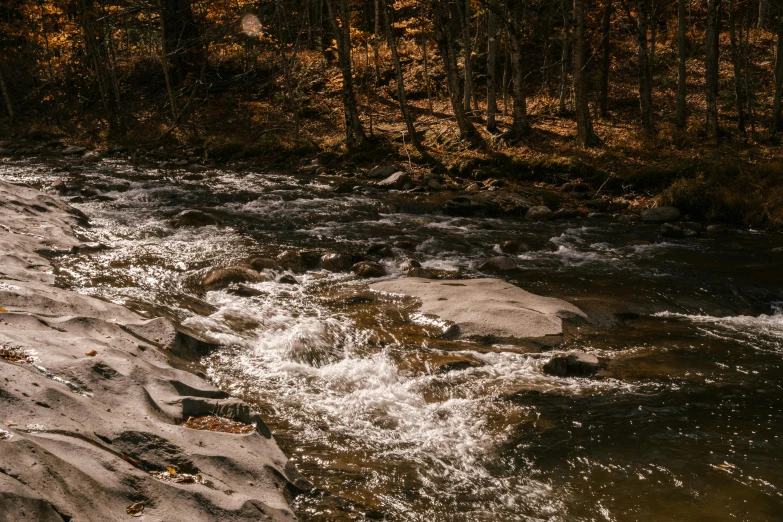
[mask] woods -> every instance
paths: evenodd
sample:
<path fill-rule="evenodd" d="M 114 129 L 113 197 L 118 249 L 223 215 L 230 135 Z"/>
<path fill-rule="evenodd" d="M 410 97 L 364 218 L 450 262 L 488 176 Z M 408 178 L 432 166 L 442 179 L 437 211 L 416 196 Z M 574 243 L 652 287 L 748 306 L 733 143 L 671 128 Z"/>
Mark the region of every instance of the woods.
<path fill-rule="evenodd" d="M 171 138 L 194 143 L 215 135 L 231 106 L 235 112 L 229 119 L 252 127 L 251 135 L 321 141 L 341 128 L 342 142 L 349 150 L 374 138 L 404 139 L 423 157 L 443 145 L 443 136 L 454 135 L 470 144 L 489 146 L 498 141 L 522 147 L 530 140 L 552 140 L 553 124 L 583 148 L 616 143 L 620 136 L 612 134 L 620 125 L 644 139 L 656 139 L 662 128 L 678 129 L 707 144 L 733 136 L 761 145 L 774 138 L 783 125 L 781 98 L 783 90 L 783 5 L 767 0 L 435 0 L 328 0 L 197 2 L 190 0 L 6 0 L 0 4 L 1 29 L 0 79 L 5 125 L 10 129 L 46 129 L 146 142 Z M 434 113 L 439 127 L 437 139 L 430 130 Z M 395 117 L 383 110 L 396 105 Z"/>

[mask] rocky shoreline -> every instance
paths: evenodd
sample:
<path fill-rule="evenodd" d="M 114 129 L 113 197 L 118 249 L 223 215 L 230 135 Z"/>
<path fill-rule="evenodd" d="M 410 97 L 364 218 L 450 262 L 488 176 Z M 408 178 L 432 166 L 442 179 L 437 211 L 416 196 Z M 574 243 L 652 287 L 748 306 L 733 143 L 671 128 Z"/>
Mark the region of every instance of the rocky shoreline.
<path fill-rule="evenodd" d="M 120 306 L 56 287 L 48 257 L 91 247 L 78 240 L 73 230 L 86 224 L 84 215 L 59 200 L 29 187 L 0 182 L 0 240 L 2 244 L 0 276 L 0 520 L 52 522 L 91 520 L 247 520 L 296 520 L 288 501 L 298 492 L 312 488 L 287 460 L 263 422 L 247 403 L 237 400 L 193 374 L 173 367 L 171 362 L 201 348 L 202 342 L 185 334 L 164 318 L 146 319 Z"/>

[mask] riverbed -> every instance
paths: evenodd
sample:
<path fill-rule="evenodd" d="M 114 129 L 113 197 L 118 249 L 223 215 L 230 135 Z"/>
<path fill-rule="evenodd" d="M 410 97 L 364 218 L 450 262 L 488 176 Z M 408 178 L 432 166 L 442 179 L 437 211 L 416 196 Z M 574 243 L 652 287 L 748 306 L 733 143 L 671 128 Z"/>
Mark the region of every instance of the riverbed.
<path fill-rule="evenodd" d="M 318 490 L 295 499 L 296 515 L 303 521 L 386 519 L 396 521 L 781 520 L 783 511 L 783 269 L 783 236 L 727 226 L 691 239 L 661 239 L 658 226 L 627 222 L 607 216 L 538 222 L 517 218 L 454 217 L 390 203 L 385 192 L 372 190 L 340 193 L 324 178 L 274 172 L 209 171 L 202 179 L 185 180 L 182 173 L 141 168 L 120 161 L 106 160 L 77 171 L 93 191 L 64 197 L 89 217 L 92 226 L 77 231 L 83 240 L 103 245 L 91 252 L 60 256 L 54 260 L 59 285 L 124 305 L 147 316 L 164 315 L 219 342 L 221 347 L 195 365 L 217 386 L 256 405 L 283 450 Z M 569 330 L 559 343 L 537 346 L 446 339 L 416 312 L 415 302 L 369 291 L 368 280 L 315 268 L 292 275 L 297 284 L 277 282 L 283 272 L 268 272 L 268 281 L 251 285 L 258 295 L 242 296 L 223 290 L 201 293 L 196 282 L 212 267 L 242 264 L 255 257 L 274 257 L 285 250 L 352 253 L 380 244 L 390 245 L 392 254 L 380 260 L 390 278 L 405 277 L 404 263 L 414 258 L 427 268 L 459 272 L 465 278 L 496 276 L 534 293 L 563 299 L 589 312 L 592 322 Z M 543 365 L 554 354 L 577 349 L 597 355 L 605 366 L 594 379 L 545 375 Z M 28 161 L 3 163 L 0 178 L 46 188 L 65 175 L 52 165 Z M 505 241 L 515 241 L 517 269 L 487 275 L 476 268 L 483 259 L 498 255 Z M 173 229 L 169 218 L 190 207 L 205 210 L 218 217 L 219 225 Z"/>

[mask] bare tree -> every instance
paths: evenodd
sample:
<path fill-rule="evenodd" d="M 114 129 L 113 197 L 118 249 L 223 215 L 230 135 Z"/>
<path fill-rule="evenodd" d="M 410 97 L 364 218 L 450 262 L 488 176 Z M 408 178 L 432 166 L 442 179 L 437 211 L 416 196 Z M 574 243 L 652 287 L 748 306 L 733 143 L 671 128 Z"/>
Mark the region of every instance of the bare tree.
<path fill-rule="evenodd" d="M 706 101 L 707 110 L 706 115 L 706 130 L 709 137 L 717 137 L 720 132 L 718 118 L 719 61 L 719 35 L 720 29 L 719 25 L 720 8 L 723 0 L 708 0 L 707 9 L 706 34 L 705 75 Z"/>
<path fill-rule="evenodd" d="M 687 86 L 686 52 L 687 40 L 687 29 L 686 0 L 678 0 L 678 83 L 676 111 L 676 124 L 678 128 L 685 128 L 687 123 L 687 108 L 686 104 Z"/>
<path fill-rule="evenodd" d="M 583 146 L 590 147 L 599 145 L 600 141 L 593 129 L 592 120 L 588 103 L 587 84 L 585 76 L 585 67 L 586 63 L 585 56 L 585 15 L 584 0 L 573 0 L 575 26 L 574 59 L 574 86 L 576 102 L 577 142 Z"/>

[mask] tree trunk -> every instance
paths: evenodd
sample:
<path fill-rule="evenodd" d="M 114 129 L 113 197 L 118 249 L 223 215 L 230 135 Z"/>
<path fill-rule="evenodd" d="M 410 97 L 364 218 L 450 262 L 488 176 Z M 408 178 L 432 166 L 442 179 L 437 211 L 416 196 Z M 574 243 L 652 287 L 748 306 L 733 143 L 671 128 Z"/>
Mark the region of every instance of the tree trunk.
<path fill-rule="evenodd" d="M 411 116 L 406 97 L 403 72 L 400 61 L 393 31 L 393 10 L 389 6 L 386 0 L 383 0 L 383 5 L 388 39 L 396 74 L 397 84 L 397 91 L 401 112 L 407 128 L 411 141 L 418 152 L 423 156 L 428 156 L 427 152 L 418 136 Z"/>
<path fill-rule="evenodd" d="M 428 58 L 427 39 L 427 35 L 422 35 L 422 50 L 424 67 L 425 75 L 425 81 L 427 93 L 428 109 L 429 114 L 433 115 L 434 111 L 433 108 L 431 88 L 429 67 Z"/>
<path fill-rule="evenodd" d="M 463 26 L 464 70 L 464 81 L 463 104 L 465 112 L 469 113 L 471 111 L 470 102 L 474 91 L 473 74 L 473 68 L 472 47 L 470 26 L 471 14 L 471 4 L 470 0 L 465 0 L 465 6 Z"/>
<path fill-rule="evenodd" d="M 588 103 L 587 83 L 585 76 L 585 27 L 584 0 L 573 0 L 574 17 L 575 21 L 574 64 L 574 84 L 576 104 L 577 136 L 577 141 L 581 146 L 590 147 L 599 145 L 600 141 L 593 130 L 592 120 Z"/>
<path fill-rule="evenodd" d="M 613 9 L 613 0 L 607 0 L 604 9 L 602 27 L 602 54 L 601 83 L 599 112 L 600 118 L 607 118 L 608 114 L 608 100 L 609 76 L 611 61 L 611 43 L 610 39 L 611 27 L 611 21 Z"/>
<path fill-rule="evenodd" d="M 770 0 L 759 0 L 759 6 L 758 27 L 762 29 L 769 29 L 772 25 L 772 12 Z"/>
<path fill-rule="evenodd" d="M 705 77 L 707 110 L 706 115 L 706 131 L 709 136 L 715 138 L 719 134 L 718 111 L 719 65 L 719 11 L 722 0 L 708 0 L 708 6 L 706 32 L 706 48 L 705 67 L 706 73 Z"/>
<path fill-rule="evenodd" d="M 655 134 L 655 130 L 652 100 L 652 70 L 650 62 L 648 36 L 648 32 L 650 20 L 650 0 L 640 0 L 637 5 L 637 45 L 640 107 L 642 127 L 645 134 L 650 135 Z"/>
<path fill-rule="evenodd" d="M 172 67 L 174 86 L 179 87 L 183 84 L 188 74 L 197 74 L 206 58 L 200 37 L 200 33 L 194 18 L 192 8 L 192 0 L 158 0 L 159 11 L 161 19 L 162 42 L 164 53 L 168 56 L 167 60 Z"/>
<path fill-rule="evenodd" d="M 367 139 L 360 119 L 353 84 L 351 56 L 350 21 L 350 14 L 347 0 L 326 0 L 329 16 L 336 39 L 338 50 L 338 61 L 341 71 L 343 82 L 342 90 L 345 118 L 346 146 L 351 147 L 361 143 Z"/>
<path fill-rule="evenodd" d="M 523 7 L 521 2 L 515 2 L 512 8 L 511 13 L 512 24 L 509 31 L 511 50 L 511 54 L 513 81 L 513 96 L 514 100 L 513 121 L 510 131 L 510 135 L 515 138 L 521 138 L 526 135 L 529 129 L 527 110 L 525 86 L 524 87 L 525 69 L 523 59 L 520 24 L 523 18 Z"/>
<path fill-rule="evenodd" d="M 771 132 L 773 136 L 783 129 L 783 8 L 779 8 L 780 12 L 777 17 L 777 59 L 775 67 L 775 81 L 774 90 L 773 113 Z"/>
<path fill-rule="evenodd" d="M 12 123 L 14 119 L 14 114 L 13 107 L 11 101 L 4 78 L 1 70 L 0 72 L 0 94 L 2 94 L 3 100 L 8 113 L 9 119 Z"/>
<path fill-rule="evenodd" d="M 497 44 L 498 24 L 497 15 L 495 11 L 497 8 L 497 0 L 490 0 L 490 7 L 488 15 L 487 28 L 488 45 L 487 64 L 487 102 L 486 125 L 487 130 L 492 131 L 497 129 L 496 120 L 497 103 L 496 100 L 497 88 L 496 83 L 498 42 Z"/>
<path fill-rule="evenodd" d="M 686 25 L 687 21 L 686 16 L 686 0 L 678 0 L 678 83 L 676 111 L 676 124 L 678 128 L 683 129 L 687 126 L 687 108 L 686 103 L 687 85 L 686 54 L 687 38 L 686 33 L 687 29 Z"/>
<path fill-rule="evenodd" d="M 463 94 L 457 61 L 456 40 L 452 31 L 452 23 L 448 0 L 433 0 L 434 22 L 436 33 L 436 41 L 442 57 L 444 68 L 446 73 L 451 104 L 459 130 L 461 138 L 472 140 L 478 138 L 478 132 L 471 121 L 467 118 L 463 104 Z"/>
<path fill-rule="evenodd" d="M 568 81 L 568 63 L 570 52 L 570 24 L 571 18 L 569 15 L 569 0 L 563 0 L 562 4 L 563 14 L 562 48 L 561 61 L 561 80 L 559 100 L 559 110 L 560 114 L 567 114 L 566 102 L 570 89 L 570 85 Z"/>
<path fill-rule="evenodd" d="M 746 134 L 745 113 L 744 109 L 745 103 L 745 98 L 741 81 L 742 75 L 740 50 L 737 42 L 736 25 L 736 20 L 737 14 L 735 8 L 735 0 L 729 0 L 729 20 L 730 46 L 733 69 L 736 102 L 737 106 L 738 126 L 739 131 L 744 137 Z"/>

